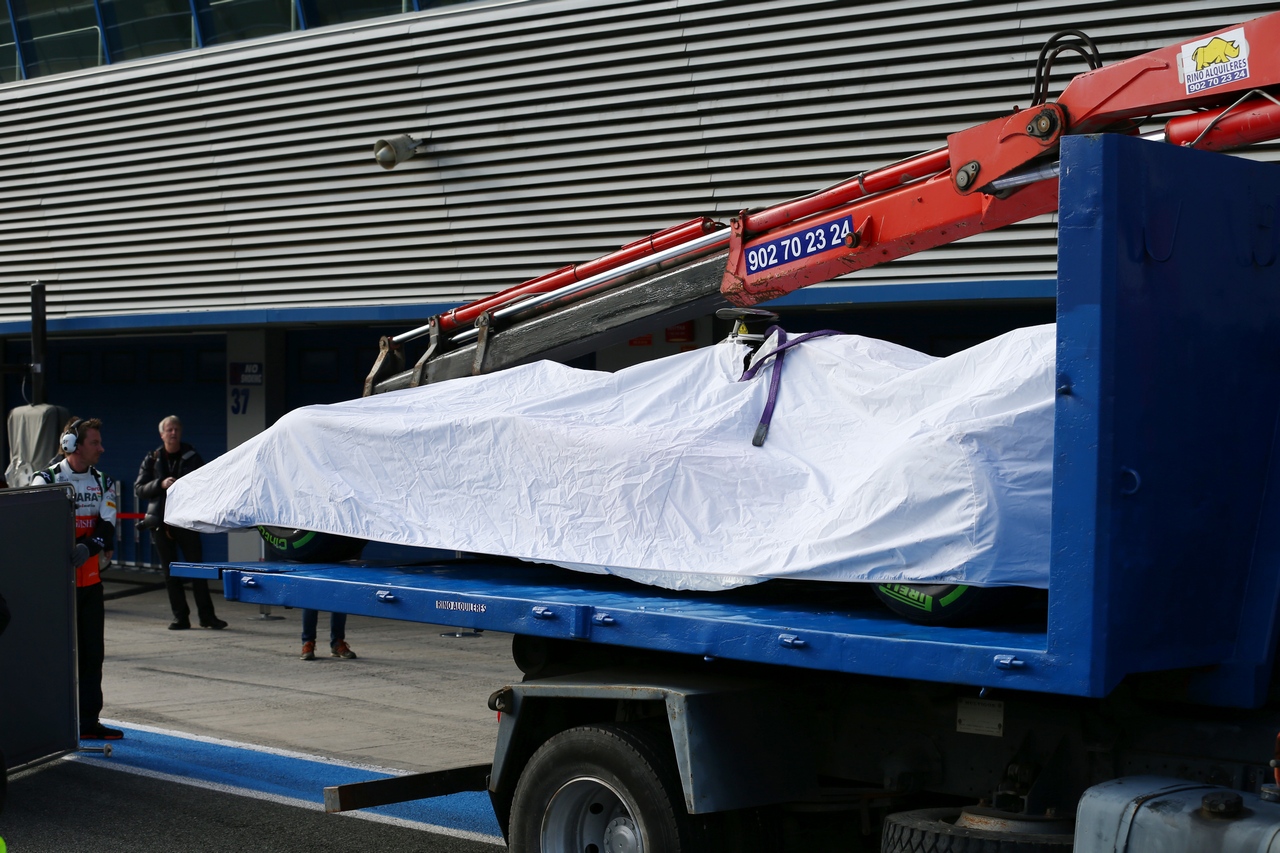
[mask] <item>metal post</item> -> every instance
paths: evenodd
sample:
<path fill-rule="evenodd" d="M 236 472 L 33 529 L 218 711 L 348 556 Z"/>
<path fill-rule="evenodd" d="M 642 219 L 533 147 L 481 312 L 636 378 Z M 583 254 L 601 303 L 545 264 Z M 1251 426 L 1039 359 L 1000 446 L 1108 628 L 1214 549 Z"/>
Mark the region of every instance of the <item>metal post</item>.
<path fill-rule="evenodd" d="M 40 405 L 46 403 L 46 395 L 44 369 L 46 350 L 46 315 L 45 286 L 38 282 L 31 284 L 31 340 L 32 352 L 31 359 L 32 405 Z"/>
<path fill-rule="evenodd" d="M 251 617 L 250 621 L 273 621 L 286 619 L 284 616 L 272 615 L 270 605 L 260 604 L 258 617 Z"/>

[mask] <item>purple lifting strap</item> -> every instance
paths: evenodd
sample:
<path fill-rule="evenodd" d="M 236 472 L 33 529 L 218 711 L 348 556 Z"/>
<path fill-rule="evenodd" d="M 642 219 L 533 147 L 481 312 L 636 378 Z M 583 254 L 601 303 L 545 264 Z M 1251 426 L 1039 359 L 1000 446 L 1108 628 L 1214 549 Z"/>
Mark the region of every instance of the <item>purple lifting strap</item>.
<path fill-rule="evenodd" d="M 752 441 L 753 446 L 762 447 L 767 435 L 776 404 L 780 384 L 785 351 L 804 342 L 815 338 L 843 334 L 834 330 L 822 330 L 803 334 L 788 342 L 785 330 L 778 326 L 771 326 L 766 333 L 766 338 L 776 332 L 780 343 L 775 349 L 758 359 L 756 363 L 744 372 L 739 381 L 746 381 L 752 379 L 768 360 L 776 357 L 776 363 L 771 379 L 766 405 Z"/>

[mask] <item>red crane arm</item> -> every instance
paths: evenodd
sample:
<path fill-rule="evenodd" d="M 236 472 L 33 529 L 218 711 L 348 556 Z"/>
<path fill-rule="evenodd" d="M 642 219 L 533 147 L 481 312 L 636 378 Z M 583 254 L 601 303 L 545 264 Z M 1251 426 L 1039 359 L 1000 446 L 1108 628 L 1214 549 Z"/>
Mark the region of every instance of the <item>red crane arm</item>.
<path fill-rule="evenodd" d="M 1057 206 L 1057 181 L 1048 178 L 1013 190 L 995 191 L 992 184 L 1054 154 L 1063 135 L 1099 132 L 1135 132 L 1137 120 L 1178 110 L 1207 110 L 1173 119 L 1164 127 L 1167 141 L 1209 149 L 1232 148 L 1280 136 L 1280 102 L 1263 91 L 1280 83 L 1280 13 L 1276 13 L 1082 74 L 1072 80 L 1055 103 L 1037 105 L 948 136 L 946 147 L 864 175 L 817 194 L 758 212 L 744 212 L 733 220 L 727 265 L 721 290 L 734 304 L 751 305 L 848 273 L 1055 210 Z"/>
<path fill-rule="evenodd" d="M 1274 13 L 1182 43 L 1171 45 L 1122 62 L 1075 76 L 1057 100 L 1071 115 L 1071 133 L 1088 133 L 1107 129 L 1121 120 L 1224 105 L 1246 91 L 1274 86 L 1280 79 L 1280 13 Z"/>

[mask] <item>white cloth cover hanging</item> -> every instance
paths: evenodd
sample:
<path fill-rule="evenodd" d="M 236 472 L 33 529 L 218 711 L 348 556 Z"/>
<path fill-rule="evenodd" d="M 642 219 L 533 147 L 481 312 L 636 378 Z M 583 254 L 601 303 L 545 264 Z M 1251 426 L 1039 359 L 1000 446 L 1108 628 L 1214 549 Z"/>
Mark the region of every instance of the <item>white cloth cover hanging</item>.
<path fill-rule="evenodd" d="M 167 522 L 209 533 L 261 524 L 308 529 L 377 541 L 523 558 L 678 589 L 714 590 L 779 577 L 858 582 L 932 582 L 1047 587 L 1056 329 L 1051 325 L 1017 330 L 941 360 L 879 340 L 856 336 L 818 337 L 787 351 L 768 440 L 759 448 L 752 444 L 777 362 L 740 382 L 748 347 L 733 340 L 608 374 L 540 362 L 495 373 L 290 412 L 265 432 L 178 481 L 167 498 Z"/>

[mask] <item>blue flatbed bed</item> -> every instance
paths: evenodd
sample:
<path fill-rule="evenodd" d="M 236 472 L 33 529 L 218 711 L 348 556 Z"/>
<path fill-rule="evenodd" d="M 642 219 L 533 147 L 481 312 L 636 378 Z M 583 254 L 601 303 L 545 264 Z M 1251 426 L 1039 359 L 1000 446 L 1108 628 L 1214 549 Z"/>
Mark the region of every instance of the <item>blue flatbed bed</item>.
<path fill-rule="evenodd" d="M 587 641 L 742 661 L 843 672 L 1048 690 L 1047 674 L 1058 669 L 1048 657 L 1043 619 L 1037 624 L 988 628 L 950 628 L 915 624 L 885 611 L 865 585 L 776 581 L 714 593 L 672 592 L 602 575 L 591 575 L 550 566 L 501 564 L 464 560 L 413 565 L 256 563 L 174 564 L 174 572 L 189 577 L 221 578 L 227 599 L 267 605 L 306 608 L 456 627 Z"/>

